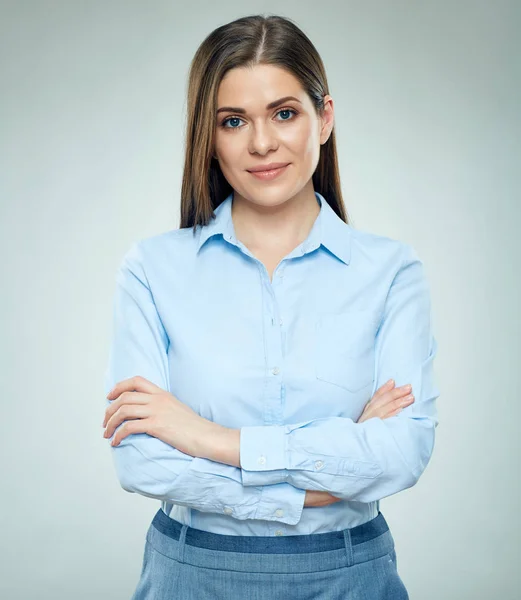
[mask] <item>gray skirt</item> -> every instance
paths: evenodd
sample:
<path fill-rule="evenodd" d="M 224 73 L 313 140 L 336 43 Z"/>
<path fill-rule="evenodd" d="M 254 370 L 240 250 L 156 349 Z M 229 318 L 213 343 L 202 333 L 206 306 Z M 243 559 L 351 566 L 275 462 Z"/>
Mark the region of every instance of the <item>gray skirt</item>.
<path fill-rule="evenodd" d="M 148 529 L 140 578 L 132 600 L 392 600 L 408 600 L 409 596 L 397 570 L 397 562 L 393 538 L 383 514 L 379 511 L 377 516 L 364 524 L 339 531 L 307 535 L 280 536 L 244 536 L 219 534 L 200 530 L 185 525 L 167 516 L 160 507 Z"/>

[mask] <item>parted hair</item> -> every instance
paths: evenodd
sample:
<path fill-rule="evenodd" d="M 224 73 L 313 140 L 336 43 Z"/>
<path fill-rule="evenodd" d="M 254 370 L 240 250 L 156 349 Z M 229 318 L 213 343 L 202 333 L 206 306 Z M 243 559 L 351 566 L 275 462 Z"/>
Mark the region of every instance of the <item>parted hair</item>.
<path fill-rule="evenodd" d="M 216 123 L 217 95 L 220 82 L 229 70 L 239 67 L 252 67 L 259 64 L 269 64 L 287 70 L 299 81 L 311 100 L 318 115 L 322 115 L 324 107 L 323 98 L 329 91 L 324 65 L 315 47 L 307 36 L 291 19 L 276 15 L 252 15 L 239 18 L 215 29 L 207 36 L 198 48 L 191 62 L 188 77 L 186 130 L 185 135 L 185 154 L 181 193 L 181 211 L 180 228 L 195 227 L 208 224 L 216 207 L 232 192 L 232 188 L 224 177 L 218 162 L 213 155 Z M 312 176 L 314 189 L 323 195 L 339 217 L 348 224 L 348 219 L 341 192 L 334 126 L 328 140 L 321 146 L 318 164 Z"/>

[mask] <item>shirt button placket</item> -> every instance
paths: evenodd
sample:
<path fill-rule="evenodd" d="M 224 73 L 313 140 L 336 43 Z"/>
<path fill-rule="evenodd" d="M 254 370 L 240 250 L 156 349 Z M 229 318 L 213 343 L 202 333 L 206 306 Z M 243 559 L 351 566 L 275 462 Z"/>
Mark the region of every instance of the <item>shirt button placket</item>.
<path fill-rule="evenodd" d="M 282 320 L 279 311 L 279 301 L 277 297 L 282 291 L 281 282 L 278 280 L 282 272 L 284 265 L 275 272 L 274 284 L 270 283 L 267 271 L 263 268 L 263 310 L 267 313 L 264 320 L 269 326 L 264 329 L 267 366 L 268 368 L 267 375 L 268 379 L 264 394 L 264 425 L 275 425 L 283 423 L 283 332 L 280 325 Z"/>

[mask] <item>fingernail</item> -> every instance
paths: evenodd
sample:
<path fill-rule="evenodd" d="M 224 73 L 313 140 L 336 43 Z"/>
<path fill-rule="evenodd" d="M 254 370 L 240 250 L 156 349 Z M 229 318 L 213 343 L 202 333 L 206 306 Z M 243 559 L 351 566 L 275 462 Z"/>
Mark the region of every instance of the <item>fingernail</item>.
<path fill-rule="evenodd" d="M 394 385 L 392 384 L 394 384 L 394 380 L 393 379 L 389 379 L 387 383 L 390 384 Z"/>
<path fill-rule="evenodd" d="M 412 385 L 410 384 L 406 384 L 408 385 L 403 386 L 403 390 L 406 391 L 410 391 L 412 389 Z"/>

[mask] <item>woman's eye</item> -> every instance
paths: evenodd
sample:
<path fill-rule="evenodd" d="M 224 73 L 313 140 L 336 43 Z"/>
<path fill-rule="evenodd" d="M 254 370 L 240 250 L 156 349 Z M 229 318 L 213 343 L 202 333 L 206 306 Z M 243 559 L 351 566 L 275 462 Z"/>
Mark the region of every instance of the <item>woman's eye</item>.
<path fill-rule="evenodd" d="M 237 117 L 231 117 L 227 119 L 226 119 L 222 122 L 222 126 L 226 128 L 226 124 L 228 123 L 235 122 L 243 120 Z M 233 126 L 231 127 L 227 127 L 230 128 L 238 128 Z"/>
<path fill-rule="evenodd" d="M 292 109 L 281 109 L 277 114 L 285 113 L 296 114 L 296 111 Z M 285 121 L 292 119 L 287 118 L 281 119 Z"/>
<path fill-rule="evenodd" d="M 238 117 L 229 117 L 222 122 L 221 125 L 224 128 L 234 129 L 238 129 L 238 126 L 233 125 L 233 123 L 238 124 L 236 123 L 243 120 Z M 286 114 L 291 114 L 296 115 L 297 111 L 290 109 L 282 109 L 278 111 L 277 115 Z M 287 117 L 279 120 L 286 121 L 291 120 L 291 118 Z M 231 126 L 227 126 L 228 123 Z"/>

